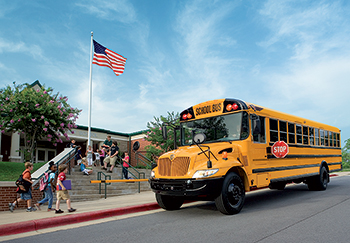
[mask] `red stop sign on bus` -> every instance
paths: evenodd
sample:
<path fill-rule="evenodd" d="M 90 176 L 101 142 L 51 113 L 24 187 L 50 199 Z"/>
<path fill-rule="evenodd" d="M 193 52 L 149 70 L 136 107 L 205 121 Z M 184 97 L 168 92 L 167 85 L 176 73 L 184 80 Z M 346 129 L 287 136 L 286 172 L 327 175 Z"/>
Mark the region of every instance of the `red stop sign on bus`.
<path fill-rule="evenodd" d="M 276 141 L 271 148 L 271 151 L 273 155 L 277 158 L 284 158 L 289 152 L 289 148 L 288 144 L 283 141 Z"/>

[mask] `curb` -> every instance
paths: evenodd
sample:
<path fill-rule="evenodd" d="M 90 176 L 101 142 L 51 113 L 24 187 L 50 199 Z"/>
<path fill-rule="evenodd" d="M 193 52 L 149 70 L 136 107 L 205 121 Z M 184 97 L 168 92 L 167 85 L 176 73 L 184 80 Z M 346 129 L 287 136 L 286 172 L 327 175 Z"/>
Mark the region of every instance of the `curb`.
<path fill-rule="evenodd" d="M 78 213 L 69 215 L 40 219 L 21 222 L 8 224 L 4 225 L 0 225 L 0 236 L 5 236 L 22 233 L 60 226 L 94 220 L 110 217 L 117 216 L 134 213 L 146 211 L 160 209 L 159 205 L 156 203 L 149 203 L 140 205 L 124 207 L 120 208 L 103 210 L 91 212 Z"/>

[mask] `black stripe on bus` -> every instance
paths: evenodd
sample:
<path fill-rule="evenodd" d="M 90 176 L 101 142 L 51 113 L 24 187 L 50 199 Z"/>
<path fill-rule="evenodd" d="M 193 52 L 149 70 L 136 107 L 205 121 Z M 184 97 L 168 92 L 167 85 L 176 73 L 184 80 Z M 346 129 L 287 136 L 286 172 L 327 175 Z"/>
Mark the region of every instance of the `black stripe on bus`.
<path fill-rule="evenodd" d="M 289 154 L 284 157 L 285 158 L 315 158 L 332 157 L 340 157 L 343 155 L 324 155 L 320 154 L 322 155 L 315 154 L 309 155 L 311 154 L 305 155 L 291 155 Z M 267 158 L 270 159 L 279 159 L 281 158 L 277 158 L 273 155 L 267 155 Z"/>
<path fill-rule="evenodd" d="M 306 174 L 298 175 L 287 177 L 272 179 L 270 181 L 271 183 L 283 181 L 290 181 L 303 178 L 314 176 L 319 174 L 317 173 L 309 173 L 311 174 Z"/>
<path fill-rule="evenodd" d="M 253 169 L 252 172 L 255 173 L 271 172 L 278 171 L 290 170 L 306 168 L 314 167 L 318 167 L 321 165 L 319 164 L 310 164 L 306 165 L 301 165 L 293 166 L 275 167 L 267 168 Z M 334 165 L 342 165 L 342 162 L 337 162 L 333 163 L 328 163 L 329 166 Z M 334 171 L 336 170 L 332 170 L 332 172 Z"/>
<path fill-rule="evenodd" d="M 301 165 L 293 166 L 275 167 L 268 168 L 254 169 L 251 171 L 254 173 L 271 172 L 278 171 L 291 170 L 305 168 L 315 167 L 319 167 L 321 165 L 319 164 L 310 164 L 306 165 Z"/>

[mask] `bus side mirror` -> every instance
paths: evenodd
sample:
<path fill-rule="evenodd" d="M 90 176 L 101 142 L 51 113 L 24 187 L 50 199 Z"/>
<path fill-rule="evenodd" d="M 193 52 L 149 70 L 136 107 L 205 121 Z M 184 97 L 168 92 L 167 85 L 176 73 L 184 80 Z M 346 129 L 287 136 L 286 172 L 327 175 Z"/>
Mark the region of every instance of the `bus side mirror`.
<path fill-rule="evenodd" d="M 198 133 L 193 136 L 193 140 L 195 144 L 202 144 L 204 141 L 205 143 L 206 137 L 204 133 Z"/>
<path fill-rule="evenodd" d="M 164 123 L 162 125 L 162 132 L 163 140 L 167 140 L 167 126 L 166 125 L 168 124 Z"/>

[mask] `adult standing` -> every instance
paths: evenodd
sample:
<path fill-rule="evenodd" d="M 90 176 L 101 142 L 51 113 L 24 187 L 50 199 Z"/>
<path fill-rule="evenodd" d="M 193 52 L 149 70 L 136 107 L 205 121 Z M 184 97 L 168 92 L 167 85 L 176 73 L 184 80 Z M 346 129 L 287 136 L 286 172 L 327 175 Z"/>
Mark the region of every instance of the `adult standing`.
<path fill-rule="evenodd" d="M 104 142 L 102 146 L 103 147 L 110 150 L 111 147 L 113 142 L 112 143 L 111 137 L 112 136 L 108 135 L 106 140 Z"/>
<path fill-rule="evenodd" d="M 107 171 L 110 173 L 112 173 L 117 160 L 117 156 L 119 151 L 119 147 L 117 145 L 117 141 L 113 141 L 109 152 L 109 157 L 105 158 L 104 161 L 104 167 L 106 171 L 108 163 L 112 165 L 111 166 L 110 170 Z"/>
<path fill-rule="evenodd" d="M 68 145 L 67 147 L 72 148 L 76 148 L 75 142 L 76 142 L 74 139 L 72 140 L 71 141 Z"/>

